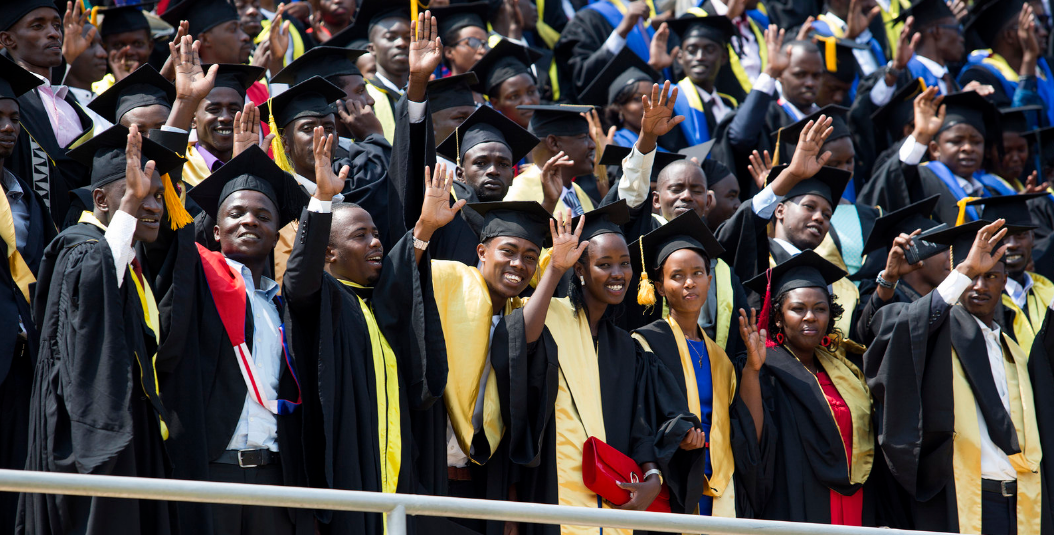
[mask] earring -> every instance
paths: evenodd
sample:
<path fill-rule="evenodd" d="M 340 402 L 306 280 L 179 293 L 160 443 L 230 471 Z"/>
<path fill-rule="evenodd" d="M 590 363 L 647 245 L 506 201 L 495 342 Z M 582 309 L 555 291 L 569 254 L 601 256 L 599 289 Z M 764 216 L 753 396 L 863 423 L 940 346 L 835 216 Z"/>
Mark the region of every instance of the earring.
<path fill-rule="evenodd" d="M 784 337 L 782 333 L 780 332 L 781 333 L 777 333 L 775 338 L 777 343 L 778 344 L 782 345 L 784 342 Z"/>
<path fill-rule="evenodd" d="M 826 348 L 830 347 L 832 342 L 831 338 L 829 336 L 825 335 L 821 341 L 821 345 Z"/>
<path fill-rule="evenodd" d="M 580 284 L 584 286 L 584 276 L 580 276 L 579 278 L 580 280 Z"/>

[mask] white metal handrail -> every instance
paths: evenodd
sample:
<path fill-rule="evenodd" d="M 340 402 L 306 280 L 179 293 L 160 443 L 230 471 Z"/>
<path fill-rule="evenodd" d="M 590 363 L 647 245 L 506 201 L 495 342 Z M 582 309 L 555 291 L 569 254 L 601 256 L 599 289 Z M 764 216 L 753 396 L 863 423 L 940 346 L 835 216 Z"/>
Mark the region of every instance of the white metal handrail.
<path fill-rule="evenodd" d="M 744 535 L 757 533 L 787 535 L 939 535 L 931 532 L 907 531 L 801 523 L 600 509 L 489 500 L 476 500 L 447 497 L 292 487 L 129 477 L 0 470 L 0 491 L 176 501 L 388 513 L 388 531 L 390 535 L 405 535 L 406 515 L 438 516 L 522 522 L 590 526 L 684 533 L 707 533 L 713 535 Z"/>

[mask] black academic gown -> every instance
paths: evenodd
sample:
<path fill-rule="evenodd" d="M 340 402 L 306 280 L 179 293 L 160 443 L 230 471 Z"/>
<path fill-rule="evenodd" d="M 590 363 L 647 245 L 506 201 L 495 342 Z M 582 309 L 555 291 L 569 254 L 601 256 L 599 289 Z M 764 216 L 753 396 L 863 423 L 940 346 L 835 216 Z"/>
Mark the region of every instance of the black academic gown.
<path fill-rule="evenodd" d="M 158 396 L 151 356 L 157 348 L 154 333 L 147 329 L 132 273 L 123 268 L 123 284 L 118 288 L 112 255 L 101 228 L 82 222 L 64 231 L 45 249 L 34 299 L 34 319 L 41 335 L 40 352 L 34 372 L 30 410 L 29 453 L 25 468 L 38 471 L 146 477 L 168 477 L 168 463 L 160 425 L 161 419 L 171 424 Z M 174 506 L 162 501 L 33 494 L 21 495 L 16 533 L 97 534 L 124 533 L 164 534 L 177 532 Z"/>
<path fill-rule="evenodd" d="M 774 461 L 775 433 L 770 420 L 766 420 L 762 440 L 758 441 L 754 420 L 746 406 L 739 397 L 738 387 L 746 360 L 745 353 L 729 357 L 736 369 L 737 389 L 729 410 L 732 453 L 735 465 L 733 480 L 735 487 L 735 509 L 737 518 L 755 518 L 760 507 L 755 498 L 768 494 L 767 486 L 772 482 L 772 470 Z M 671 509 L 675 512 L 693 512 L 703 493 L 703 483 L 704 457 L 696 453 L 678 450 L 661 468 L 671 492 Z M 687 390 L 678 348 L 672 329 L 667 321 L 661 319 L 634 331 L 645 338 L 656 356 L 669 371 L 687 407 Z"/>
<path fill-rule="evenodd" d="M 561 32 L 560 38 L 554 47 L 554 53 L 557 63 L 563 67 L 571 82 L 570 87 L 562 88 L 561 95 L 577 100 L 577 95 L 584 91 L 603 69 L 614 57 L 603 45 L 614 29 L 602 14 L 592 9 L 582 9 L 569 21 Z"/>
<path fill-rule="evenodd" d="M 719 124 L 712 137 L 717 140 L 711 152 L 711 157 L 728 167 L 740 181 L 740 197 L 744 202 L 757 193 L 758 189 L 747 167 L 749 163 L 749 155 L 755 150 L 762 154 L 766 149 L 775 157 L 775 133 L 781 128 L 794 124 L 797 120 L 787 113 L 777 102 L 778 96 L 751 90 L 739 108 L 728 114 Z M 791 155 L 780 155 L 780 162 L 788 162 Z"/>
<path fill-rule="evenodd" d="M 381 491 L 381 454 L 378 442 L 377 392 L 370 336 L 359 298 L 368 303 L 399 363 L 399 392 L 401 457 L 397 492 L 411 493 L 417 490 L 413 459 L 415 454 L 410 411 L 427 410 L 439 399 L 445 385 L 447 361 L 442 331 L 432 292 L 428 257 L 415 264 L 413 243 L 406 235 L 386 257 L 380 278 L 373 288 L 351 288 L 323 271 L 325 251 L 328 244 L 331 215 L 304 211 L 301 216 L 300 238 L 295 242 L 283 282 L 283 293 L 288 301 L 286 322 L 294 342 L 291 349 L 302 376 L 305 456 L 309 486 L 350 490 Z M 383 522 L 380 514 L 321 510 L 316 513 L 324 532 L 337 534 L 384 533 Z"/>
<path fill-rule="evenodd" d="M 1037 409 L 1038 430 L 1041 443 L 1054 444 L 1054 420 L 1050 412 L 1054 404 L 1054 368 L 1051 363 L 1051 355 L 1054 355 L 1054 328 L 1050 327 L 1051 319 L 1049 315 L 1033 343 L 1028 364 L 1029 378 L 1033 387 L 1034 404 Z M 1054 463 L 1041 462 L 1043 510 L 1041 526 L 1042 533 L 1047 534 L 1054 532 L 1054 497 L 1048 492 L 1054 492 Z"/>
<path fill-rule="evenodd" d="M 343 190 L 344 202 L 359 204 L 371 215 L 381 234 L 381 240 L 387 247 L 396 240 L 401 233 L 390 235 L 387 220 L 388 192 L 389 183 L 385 180 L 392 157 L 392 147 L 382 134 L 371 134 L 362 140 L 353 142 L 345 155 L 334 160 L 333 171 L 339 173 L 344 166 L 348 166 L 350 170 Z"/>
<path fill-rule="evenodd" d="M 247 389 L 237 363 L 235 353 L 214 302 L 194 239 L 195 232 L 204 232 L 189 225 L 178 231 L 167 253 L 172 256 L 172 271 L 156 288 L 162 333 L 180 333 L 164 338 L 158 352 L 157 365 L 165 406 L 171 417 L 169 424 L 171 436 L 167 442 L 174 466 L 172 478 L 210 481 L 210 463 L 224 453 L 233 436 L 246 399 Z M 278 426 L 277 439 L 284 484 L 298 486 L 306 485 L 301 437 L 302 416 L 299 409 L 290 414 L 276 416 Z M 213 531 L 212 504 L 181 503 L 178 507 L 181 531 L 209 534 Z M 287 509 L 290 519 L 296 526 L 297 533 L 310 535 L 315 530 L 311 511 L 303 509 Z M 298 388 L 287 367 L 283 365 L 277 391 L 280 399 L 297 400 Z M 246 342 L 252 350 L 253 317 L 246 301 Z M 194 226 L 201 226 L 204 214 L 199 214 Z"/>

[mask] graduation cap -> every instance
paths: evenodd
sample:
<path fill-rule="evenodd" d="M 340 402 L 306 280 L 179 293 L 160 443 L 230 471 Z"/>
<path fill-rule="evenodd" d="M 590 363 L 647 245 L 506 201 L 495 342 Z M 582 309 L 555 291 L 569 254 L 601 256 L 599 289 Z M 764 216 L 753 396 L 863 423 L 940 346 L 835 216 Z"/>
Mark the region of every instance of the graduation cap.
<path fill-rule="evenodd" d="M 270 82 L 292 85 L 298 84 L 315 76 L 327 78 L 331 76 L 362 75 L 356 64 L 358 57 L 369 52 L 366 50 L 327 46 L 317 46 L 307 51 L 272 77 Z"/>
<path fill-rule="evenodd" d="M 876 250 L 890 247 L 894 240 L 901 234 L 910 234 L 916 230 L 929 231 L 941 224 L 929 217 L 940 198 L 940 193 L 927 198 L 886 214 L 876 219 L 873 227 L 867 238 L 862 252 L 866 254 Z M 922 243 L 917 237 L 913 239 L 919 250 L 920 259 L 928 258 L 946 249 L 946 246 L 929 243 Z"/>
<path fill-rule="evenodd" d="M 477 105 L 473 96 L 472 86 L 479 82 L 474 72 L 469 72 L 429 81 L 427 85 L 427 97 L 432 113 L 454 107 L 469 106 L 476 107 Z"/>
<path fill-rule="evenodd" d="M 247 89 L 263 76 L 265 72 L 265 68 L 250 65 L 236 64 L 219 64 L 218 70 L 214 87 L 223 87 L 234 89 L 244 99 L 246 96 Z M 207 73 L 212 64 L 202 64 L 203 71 Z"/>
<path fill-rule="evenodd" d="M 465 153 L 473 147 L 482 143 L 497 142 L 505 145 L 511 150 L 513 162 L 519 162 L 539 143 L 539 139 L 513 121 L 488 106 L 482 106 L 477 109 L 443 141 L 436 148 L 437 153 L 456 161 L 460 165 Z"/>
<path fill-rule="evenodd" d="M 36 9 L 43 7 L 49 7 L 55 9 L 61 17 L 65 11 L 58 8 L 56 0 L 6 0 L 0 4 L 0 31 L 7 31 L 27 14 Z"/>
<path fill-rule="evenodd" d="M 914 17 L 915 21 L 915 28 L 924 28 L 929 25 L 942 19 L 951 18 L 956 19 L 955 15 L 944 0 L 917 0 L 907 8 L 902 8 L 899 15 L 893 19 L 892 23 L 901 23 L 906 21 L 908 17 Z"/>
<path fill-rule="evenodd" d="M 576 228 L 581 218 L 585 218 L 584 228 L 580 239 L 584 241 L 603 234 L 612 233 L 623 235 L 622 225 L 629 221 L 630 216 L 628 207 L 624 199 L 617 202 L 606 205 L 573 218 L 571 228 Z"/>
<path fill-rule="evenodd" d="M 588 121 L 580 114 L 587 113 L 593 110 L 594 106 L 572 105 L 523 105 L 516 108 L 520 110 L 534 110 L 529 126 L 530 132 L 539 138 L 543 138 L 549 135 L 562 136 L 574 136 L 590 132 Z"/>
<path fill-rule="evenodd" d="M 698 17 L 687 13 L 680 17 L 666 22 L 669 30 L 680 38 L 682 43 L 690 36 L 700 36 L 719 44 L 727 46 L 737 32 L 729 17 L 715 16 Z"/>
<path fill-rule="evenodd" d="M 150 24 L 142 10 L 143 6 L 152 6 L 152 3 L 138 3 L 130 5 L 116 6 L 98 10 L 103 17 L 99 29 L 100 37 L 106 37 L 112 35 L 140 30 L 150 30 Z"/>
<path fill-rule="evenodd" d="M 479 1 L 467 3 L 453 3 L 447 6 L 429 8 L 431 13 L 436 18 L 440 37 L 445 41 L 455 32 L 467 27 L 478 27 L 487 32 L 487 23 L 489 6 L 487 1 Z M 453 45 L 452 41 L 448 46 Z"/>
<path fill-rule="evenodd" d="M 1042 191 L 1042 193 L 1006 195 L 982 198 L 973 200 L 965 204 L 973 206 L 983 206 L 982 217 L 989 221 L 1004 219 L 1009 233 L 1017 233 L 1038 228 L 1031 216 L 1028 200 L 1049 195 Z"/>
<path fill-rule="evenodd" d="M 370 30 L 378 23 L 389 18 L 398 18 L 409 20 L 411 15 L 410 2 L 419 0 L 368 0 L 359 2 L 358 8 L 353 21 L 348 27 L 334 35 L 325 42 L 325 46 L 341 47 L 364 48 L 369 39 Z"/>
<path fill-rule="evenodd" d="M 784 201 L 792 199 L 799 196 L 811 194 L 820 196 L 828 200 L 832 208 L 837 206 L 851 176 L 851 172 L 832 167 L 824 166 L 815 175 L 796 184 L 784 197 Z M 781 165 L 773 168 L 769 174 L 769 184 L 771 184 L 788 165 Z"/>
<path fill-rule="evenodd" d="M 957 226 L 926 232 L 919 236 L 923 241 L 950 246 L 951 252 L 952 270 L 966 259 L 979 230 L 992 222 L 980 219 Z"/>
<path fill-rule="evenodd" d="M 478 79 L 478 83 L 474 84 L 472 89 L 482 94 L 489 95 L 505 81 L 521 74 L 530 74 L 533 79 L 534 75 L 529 67 L 543 56 L 540 53 L 530 48 L 515 43 L 508 39 L 502 39 L 471 67 L 469 72 L 475 73 Z"/>
<path fill-rule="evenodd" d="M 718 242 L 703 220 L 693 211 L 688 211 L 673 219 L 667 223 L 643 236 L 629 246 L 634 272 L 647 272 L 650 279 L 657 280 L 661 279 L 661 267 L 670 255 L 681 249 L 690 249 L 699 253 L 709 260 L 715 259 L 724 253 L 724 249 Z"/>
<path fill-rule="evenodd" d="M 703 143 L 687 147 L 679 150 L 677 154 L 684 154 L 688 159 L 696 158 L 701 165 L 708 158 L 713 146 L 716 142 L 716 139 L 712 139 Z"/>
<path fill-rule="evenodd" d="M 602 107 L 615 102 L 619 94 L 627 87 L 634 87 L 641 81 L 651 84 L 661 79 L 661 74 L 652 68 L 628 47 L 624 47 L 621 51 L 605 65 L 601 71 L 583 91 L 579 96 L 581 102 Z"/>
<path fill-rule="evenodd" d="M 92 100 L 88 107 L 113 124 L 118 124 L 125 113 L 133 109 L 153 105 L 161 105 L 170 109 L 176 97 L 176 87 L 161 75 L 149 64 L 145 64 L 115 84 Z"/>
<path fill-rule="evenodd" d="M 950 94 L 945 96 L 941 104 L 946 107 L 945 121 L 938 132 L 938 136 L 944 131 L 956 125 L 964 123 L 975 127 L 984 139 L 988 139 L 990 135 L 1000 131 L 999 126 L 999 114 L 996 107 L 978 93 L 974 91 L 969 91 Z"/>
<path fill-rule="evenodd" d="M 274 204 L 278 211 L 278 228 L 282 228 L 292 221 L 297 219 L 303 209 L 308 203 L 309 197 L 291 175 L 283 171 L 257 146 L 253 145 L 235 157 L 188 192 L 189 196 L 210 216 L 218 220 L 219 208 L 227 197 L 238 191 L 249 190 L 262 193 Z"/>
<path fill-rule="evenodd" d="M 903 126 L 910 123 L 914 120 L 914 99 L 927 88 L 924 82 L 920 77 L 896 91 L 889 102 L 876 110 L 870 117 L 875 126 L 884 129 L 891 134 L 895 141 L 903 137 L 902 130 Z"/>
<path fill-rule="evenodd" d="M 102 187 L 117 180 L 124 179 L 127 162 L 126 153 L 128 128 L 119 124 L 111 127 L 67 153 L 70 158 L 92 168 L 90 184 L 93 189 Z M 144 134 L 142 138 L 140 165 L 144 167 L 149 160 L 155 161 L 155 170 L 162 175 L 182 166 L 185 160 L 170 150 L 151 140 Z"/>
<path fill-rule="evenodd" d="M 1011 132 L 1021 134 L 1032 131 L 1038 126 L 1038 120 L 1043 112 L 1043 106 L 1035 105 L 1029 105 L 1027 106 L 999 108 L 1000 120 L 1000 125 L 1003 132 Z"/>
<path fill-rule="evenodd" d="M 183 0 L 174 5 L 170 5 L 160 16 L 164 21 L 174 27 L 178 27 L 180 22 L 186 20 L 189 24 L 188 33 L 196 39 L 203 33 L 219 25 L 232 21 L 238 21 L 240 17 L 234 4 L 225 0 Z"/>
<path fill-rule="evenodd" d="M 1054 162 L 1054 127 L 1045 127 L 1021 134 L 1032 143 L 1038 144 L 1037 153 L 1041 161 L 1045 164 L 1049 164 Z"/>
<path fill-rule="evenodd" d="M 469 203 L 466 207 L 478 213 L 483 219 L 483 224 L 478 236 L 481 243 L 491 238 L 498 237 L 513 237 L 526 239 L 540 248 L 551 247 L 550 223 L 551 215 L 538 203 L 534 201 L 502 201 L 498 202 Z"/>
<path fill-rule="evenodd" d="M 598 164 L 608 166 L 616 166 L 621 167 L 623 161 L 631 152 L 631 147 L 625 147 L 614 145 L 608 145 L 604 150 Z M 687 158 L 686 154 L 663 152 L 656 151 L 654 158 L 650 178 L 650 182 L 656 182 L 659 174 L 668 165 L 676 161 L 683 160 Z"/>
<path fill-rule="evenodd" d="M 748 280 L 744 285 L 758 293 L 766 296 L 765 307 L 767 308 L 771 296 L 778 296 L 788 291 L 801 288 L 821 288 L 826 292 L 829 285 L 845 277 L 848 273 L 810 249 L 804 251 Z M 763 329 L 768 327 L 759 320 L 759 324 Z"/>
<path fill-rule="evenodd" d="M 851 83 L 857 77 L 857 62 L 854 54 L 854 50 L 865 50 L 869 47 L 853 40 L 831 36 L 826 36 L 813 32 L 810 37 L 817 40 L 819 49 L 824 61 L 826 72 L 834 76 L 839 80 L 846 83 Z"/>
<path fill-rule="evenodd" d="M 0 99 L 15 99 L 37 86 L 43 83 L 43 81 L 7 57 L 6 55 L 0 54 Z"/>
<path fill-rule="evenodd" d="M 965 27 L 966 31 L 973 32 L 983 43 L 990 44 L 994 43 L 996 36 L 1006 27 L 1009 22 L 1019 16 L 1024 4 L 1024 0 L 995 0 L 982 4 L 974 4 L 981 6 L 975 9 Z"/>
<path fill-rule="evenodd" d="M 801 134 L 809 121 L 817 121 L 822 114 L 832 118 L 832 132 L 824 143 L 829 143 L 838 139 L 851 136 L 846 120 L 847 108 L 833 104 L 824 107 L 815 112 L 804 117 L 797 122 L 782 128 L 772 134 L 776 139 L 776 152 L 773 156 L 773 163 L 778 164 L 783 159 L 790 160 L 793 155 Z"/>
<path fill-rule="evenodd" d="M 273 117 L 273 123 L 282 129 L 294 120 L 304 117 L 321 117 L 335 113 L 333 103 L 345 96 L 345 92 L 335 85 L 319 76 L 315 76 L 305 81 L 299 83 L 280 94 L 259 105 L 260 113 L 266 117 Z"/>

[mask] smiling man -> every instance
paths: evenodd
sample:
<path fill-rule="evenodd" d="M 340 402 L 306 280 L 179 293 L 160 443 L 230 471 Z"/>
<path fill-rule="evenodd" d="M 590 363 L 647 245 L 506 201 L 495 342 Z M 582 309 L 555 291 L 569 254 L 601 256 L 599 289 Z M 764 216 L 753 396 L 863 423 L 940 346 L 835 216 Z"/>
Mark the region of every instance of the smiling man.
<path fill-rule="evenodd" d="M 184 20 L 189 22 L 188 33 L 196 40 L 201 42 L 199 52 L 202 63 L 217 64 L 242 64 L 248 62 L 252 49 L 252 39 L 241 27 L 239 13 L 234 4 L 225 0 L 183 0 L 177 4 L 172 4 L 160 17 L 174 27 Z"/>
<path fill-rule="evenodd" d="M 243 110 L 246 100 L 246 90 L 265 73 L 262 67 L 242 65 L 221 64 L 218 69 L 214 86 L 205 98 L 201 100 L 194 115 L 193 126 L 198 140 L 189 144 L 187 150 L 187 162 L 183 170 L 183 179 L 191 187 L 195 186 L 232 158 L 234 146 L 234 120 L 237 113 Z M 206 71 L 211 66 L 201 65 Z"/>
<path fill-rule="evenodd" d="M 108 63 L 113 74 L 106 81 L 110 84 L 120 81 L 140 67 L 147 64 L 154 49 L 154 42 L 148 21 L 139 5 L 115 7 L 99 11 L 103 18 L 99 32 L 108 55 Z"/>
<path fill-rule="evenodd" d="M 736 30 L 727 17 L 698 17 L 686 15 L 668 23 L 670 30 L 681 39 L 681 52 L 677 60 L 686 77 L 676 84 L 680 90 L 680 97 L 676 103 L 675 112 L 686 118 L 679 130 L 684 139 L 683 146 L 694 146 L 710 140 L 718 125 L 726 115 L 736 108 L 738 103 L 733 97 L 718 92 L 715 86 L 722 67 L 729 63 L 729 45 Z"/>
<path fill-rule="evenodd" d="M 79 222 L 63 231 L 46 249 L 39 273 L 34 305 L 36 324 L 41 326 L 41 352 L 34 374 L 27 469 L 54 472 L 150 477 L 168 477 L 164 441 L 169 438 L 169 419 L 160 398 L 154 359 L 162 336 L 149 272 L 145 276 L 132 246 L 156 241 L 166 211 L 163 175 L 181 164 L 181 158 L 139 135 L 137 130 L 116 125 L 70 153 L 71 158 L 91 167 L 93 211 L 82 213 Z M 21 501 L 19 514 L 25 521 L 21 532 L 32 534 L 69 532 L 151 534 L 178 533 L 177 520 L 168 502 L 148 500 L 114 500 L 108 498 L 26 494 Z"/>

